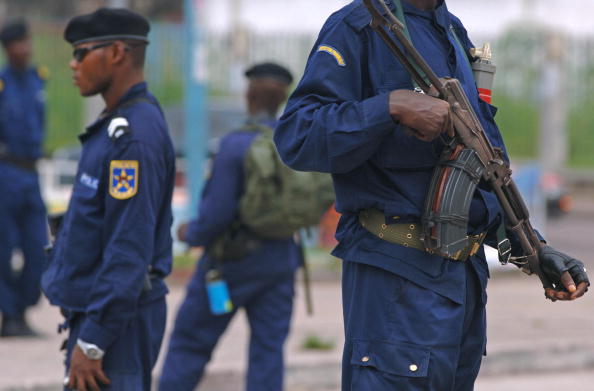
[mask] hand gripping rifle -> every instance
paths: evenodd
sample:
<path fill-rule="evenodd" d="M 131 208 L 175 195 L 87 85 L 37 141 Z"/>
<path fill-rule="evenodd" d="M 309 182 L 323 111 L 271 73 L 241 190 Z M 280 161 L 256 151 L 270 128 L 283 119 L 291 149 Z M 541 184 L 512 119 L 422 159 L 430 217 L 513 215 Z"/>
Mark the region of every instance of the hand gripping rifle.
<path fill-rule="evenodd" d="M 406 36 L 404 24 L 395 17 L 383 0 L 375 1 L 381 5 L 382 12 L 374 6 L 374 0 L 362 0 L 372 17 L 371 27 L 375 30 L 411 76 L 415 84 L 426 94 L 446 101 L 450 104 L 455 133 L 455 137 L 447 141 L 439 163 L 434 172 L 426 202 L 423 217 L 423 240 L 428 252 L 455 259 L 470 242 L 467 234 L 468 214 L 472 197 L 481 178 L 487 182 L 497 197 L 506 216 L 506 228 L 516 234 L 525 256 L 515 258 L 511 256 L 511 249 L 508 243 L 500 243 L 500 248 L 506 248 L 500 258 L 504 264 L 509 261 L 519 266 L 528 274 L 537 273 L 545 289 L 552 286 L 541 270 L 538 255 L 540 241 L 529 220 L 529 214 L 524 202 L 511 176 L 511 170 L 501 150 L 492 146 L 459 81 L 453 78 L 438 78 Z"/>

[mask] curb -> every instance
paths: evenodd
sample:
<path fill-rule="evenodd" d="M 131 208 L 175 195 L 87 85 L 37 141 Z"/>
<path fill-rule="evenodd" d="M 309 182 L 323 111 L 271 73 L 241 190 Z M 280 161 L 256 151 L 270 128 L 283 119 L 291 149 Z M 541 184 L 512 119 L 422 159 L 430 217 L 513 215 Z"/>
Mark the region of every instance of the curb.
<path fill-rule="evenodd" d="M 484 358 L 480 373 L 481 377 L 491 377 L 505 375 L 529 374 L 587 370 L 594 368 L 594 347 L 568 346 L 569 347 L 527 350 L 505 351 L 490 354 Z M 296 364 L 288 365 L 286 369 L 286 391 L 327 391 L 338 390 L 340 386 L 340 362 L 328 362 L 323 363 L 303 364 Z M 220 370 L 209 373 L 201 384 L 202 390 L 215 389 L 219 391 L 234 391 L 243 383 L 245 372 L 241 371 L 227 370 Z M 63 387 L 59 384 L 50 384 L 3 388 L 0 391 L 61 391 Z"/>

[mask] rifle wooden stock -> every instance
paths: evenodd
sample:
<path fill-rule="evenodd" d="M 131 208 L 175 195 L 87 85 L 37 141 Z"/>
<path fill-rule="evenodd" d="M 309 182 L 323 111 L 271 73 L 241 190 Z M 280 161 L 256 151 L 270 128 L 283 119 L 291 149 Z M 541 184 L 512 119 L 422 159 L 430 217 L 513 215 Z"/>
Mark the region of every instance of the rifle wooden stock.
<path fill-rule="evenodd" d="M 404 34 L 404 26 L 392 13 L 382 0 L 377 1 L 383 11 L 379 11 L 373 4 L 374 0 L 362 0 L 372 16 L 371 26 L 380 36 L 392 52 L 410 74 L 413 80 L 425 93 L 448 102 L 451 108 L 455 131 L 455 142 L 466 148 L 474 150 L 485 168 L 482 177 L 490 186 L 497 197 L 506 217 L 506 227 L 517 236 L 530 271 L 538 275 L 544 287 L 551 287 L 550 283 L 542 271 L 538 257 L 540 242 L 529 220 L 529 214 L 524 202 L 511 176 L 511 170 L 501 151 L 492 146 L 459 81 L 451 78 L 440 79 L 426 62 Z M 394 35 L 397 41 L 392 40 Z M 435 195 L 429 195 L 429 199 Z"/>

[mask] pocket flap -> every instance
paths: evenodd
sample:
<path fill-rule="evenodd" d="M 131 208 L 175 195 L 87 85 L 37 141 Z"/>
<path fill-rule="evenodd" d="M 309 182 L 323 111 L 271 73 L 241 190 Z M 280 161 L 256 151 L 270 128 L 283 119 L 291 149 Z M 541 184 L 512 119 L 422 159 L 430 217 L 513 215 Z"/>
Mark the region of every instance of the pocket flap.
<path fill-rule="evenodd" d="M 374 340 L 353 340 L 353 351 L 351 359 L 351 365 L 366 366 L 375 368 L 379 371 L 399 376 L 416 377 L 427 377 L 430 354 L 430 349 L 425 347 L 401 342 L 393 342 Z"/>

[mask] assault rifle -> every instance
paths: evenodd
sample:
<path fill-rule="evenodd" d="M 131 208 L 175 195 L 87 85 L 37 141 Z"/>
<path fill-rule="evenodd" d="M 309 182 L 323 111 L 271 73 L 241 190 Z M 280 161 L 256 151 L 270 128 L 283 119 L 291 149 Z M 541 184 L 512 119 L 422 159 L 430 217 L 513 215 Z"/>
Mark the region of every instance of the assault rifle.
<path fill-rule="evenodd" d="M 423 241 L 428 251 L 451 259 L 470 243 L 467 235 L 468 213 L 473 194 L 481 179 L 488 183 L 498 199 L 506 217 L 506 228 L 515 234 L 519 241 L 524 255 L 520 257 L 511 257 L 511 246 L 506 238 L 499 244 L 502 263 L 511 262 L 519 266 L 528 274 L 537 273 L 545 289 L 552 286 L 541 270 L 538 255 L 540 241 L 529 220 L 529 214 L 524 202 L 511 176 L 511 170 L 501 150 L 492 146 L 459 81 L 453 78 L 439 78 L 407 38 L 405 25 L 395 17 L 383 0 L 379 0 L 380 10 L 374 6 L 374 0 L 362 0 L 372 17 L 371 26 L 378 34 L 411 76 L 413 81 L 423 93 L 446 101 L 450 104 L 455 136 L 449 139 L 444 136 L 445 147 L 438 166 L 434 172 L 426 202 L 423 218 Z"/>

